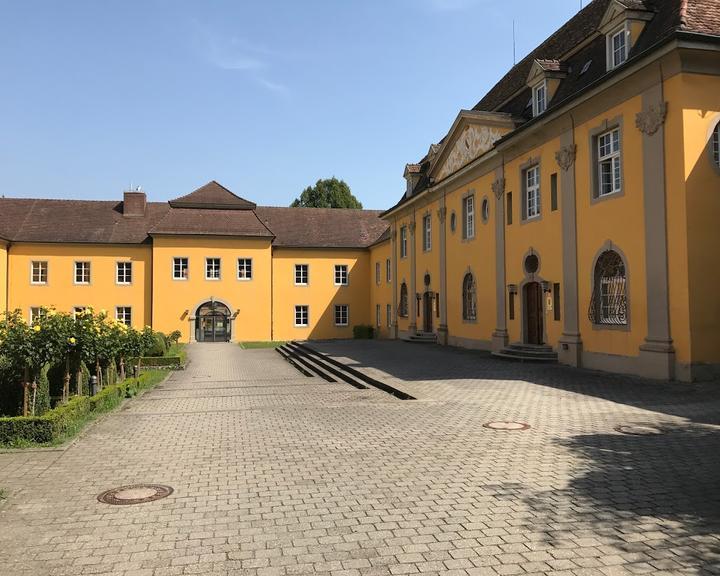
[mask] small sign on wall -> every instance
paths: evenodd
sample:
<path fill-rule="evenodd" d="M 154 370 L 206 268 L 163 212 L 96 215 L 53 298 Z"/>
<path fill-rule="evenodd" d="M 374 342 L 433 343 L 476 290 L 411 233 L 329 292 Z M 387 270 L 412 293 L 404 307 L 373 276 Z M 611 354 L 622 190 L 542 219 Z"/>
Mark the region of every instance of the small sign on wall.
<path fill-rule="evenodd" d="M 546 310 L 548 311 L 552 311 L 553 309 L 553 299 L 552 294 L 548 292 L 545 296 L 546 298 Z"/>

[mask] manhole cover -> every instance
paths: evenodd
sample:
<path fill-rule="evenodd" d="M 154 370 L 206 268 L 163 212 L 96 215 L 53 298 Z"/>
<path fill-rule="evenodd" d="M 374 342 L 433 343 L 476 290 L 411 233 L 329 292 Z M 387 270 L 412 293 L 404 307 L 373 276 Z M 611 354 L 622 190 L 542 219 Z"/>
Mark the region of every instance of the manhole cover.
<path fill-rule="evenodd" d="M 620 433 L 632 435 L 659 435 L 664 433 L 663 430 L 654 424 L 648 423 L 630 423 L 616 426 L 615 430 Z"/>
<path fill-rule="evenodd" d="M 168 486 L 156 484 L 136 484 L 112 489 L 101 493 L 97 498 L 100 502 L 113 505 L 131 505 L 145 503 L 164 498 L 173 493 L 173 488 Z"/>
<path fill-rule="evenodd" d="M 517 431 L 530 429 L 530 425 L 526 423 L 509 421 L 495 421 L 483 424 L 484 427 L 496 430 Z"/>

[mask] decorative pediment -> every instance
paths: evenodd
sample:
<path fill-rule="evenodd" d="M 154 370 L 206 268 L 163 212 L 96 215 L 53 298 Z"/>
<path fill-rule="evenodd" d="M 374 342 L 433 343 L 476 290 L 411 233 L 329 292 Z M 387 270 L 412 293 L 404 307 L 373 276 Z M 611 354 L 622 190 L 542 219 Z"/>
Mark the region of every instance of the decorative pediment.
<path fill-rule="evenodd" d="M 641 20 L 646 21 L 651 19 L 653 14 L 648 8 L 644 7 L 643 2 L 636 0 L 629 2 L 621 0 L 612 0 L 609 4 L 598 28 L 601 33 L 605 34 L 609 33 L 612 29 L 621 26 L 627 20 Z"/>
<path fill-rule="evenodd" d="M 560 79 L 565 77 L 567 72 L 567 66 L 557 60 L 550 60 L 536 59 L 532 65 L 526 81 L 526 84 L 531 87 L 543 80 L 549 78 L 555 78 Z"/>
<path fill-rule="evenodd" d="M 509 114 L 463 110 L 459 115 L 437 153 L 430 172 L 436 181 L 440 181 L 465 166 L 491 149 L 495 142 L 514 128 L 514 123 Z"/>

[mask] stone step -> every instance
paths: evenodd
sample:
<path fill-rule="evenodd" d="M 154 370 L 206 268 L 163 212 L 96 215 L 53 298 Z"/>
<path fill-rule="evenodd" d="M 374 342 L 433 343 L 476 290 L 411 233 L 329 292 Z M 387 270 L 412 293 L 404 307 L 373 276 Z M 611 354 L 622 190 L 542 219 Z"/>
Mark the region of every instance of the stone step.
<path fill-rule="evenodd" d="M 545 363 L 557 362 L 558 357 L 556 352 L 549 345 L 537 345 L 518 343 L 514 343 L 497 352 L 493 352 L 493 356 L 501 358 L 515 360 L 523 362 L 547 362 Z"/>

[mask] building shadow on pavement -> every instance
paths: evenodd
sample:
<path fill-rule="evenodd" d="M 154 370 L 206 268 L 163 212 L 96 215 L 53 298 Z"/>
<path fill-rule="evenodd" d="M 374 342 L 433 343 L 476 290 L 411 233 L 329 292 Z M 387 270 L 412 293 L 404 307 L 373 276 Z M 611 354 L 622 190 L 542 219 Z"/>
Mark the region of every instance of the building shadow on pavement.
<path fill-rule="evenodd" d="M 397 341 L 369 341 L 348 340 L 311 342 L 311 346 L 375 377 L 389 377 L 408 382 L 454 381 L 457 385 L 468 380 L 521 381 L 565 391 L 591 396 L 651 411 L 682 417 L 697 423 L 720 425 L 720 382 L 685 383 L 650 380 L 632 376 L 578 369 L 555 364 L 520 363 L 496 358 L 485 352 L 437 345 L 413 344 Z M 413 390 L 404 390 L 412 394 Z"/>
<path fill-rule="evenodd" d="M 527 505 L 534 511 L 536 520 L 546 532 L 548 545 L 561 547 L 571 539 L 576 543 L 587 535 L 587 546 L 600 548 L 605 559 L 612 563 L 612 549 L 616 551 L 618 564 L 627 562 L 638 563 L 638 572 L 645 566 L 649 573 L 686 574 L 720 574 L 720 434 L 704 426 L 693 425 L 658 424 L 659 435 L 600 434 L 582 435 L 555 441 L 558 445 L 569 450 L 584 463 L 584 471 L 563 488 L 539 492 L 525 498 Z"/>

